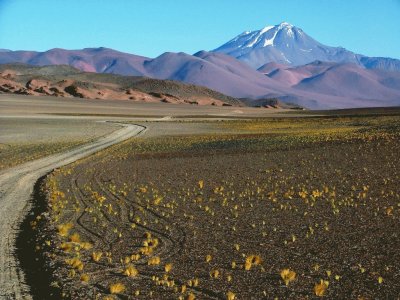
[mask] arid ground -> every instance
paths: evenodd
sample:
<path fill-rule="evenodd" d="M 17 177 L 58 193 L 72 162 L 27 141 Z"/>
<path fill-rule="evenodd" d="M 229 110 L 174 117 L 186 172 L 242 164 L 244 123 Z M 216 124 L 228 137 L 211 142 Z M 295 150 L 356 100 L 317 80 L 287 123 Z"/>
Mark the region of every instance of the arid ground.
<path fill-rule="evenodd" d="M 400 225 L 399 155 L 400 135 L 400 110 L 376 110 L 328 113 L 324 112 L 291 114 L 264 109 L 223 107 L 199 107 L 119 102 L 114 106 L 105 101 L 54 100 L 62 107 L 48 105 L 52 98 L 14 98 L 0 99 L 2 111 L 10 117 L 0 119 L 11 130 L 15 124 L 27 124 L 30 129 L 45 123 L 54 129 L 47 140 L 67 142 L 46 154 L 66 152 L 100 136 L 111 135 L 118 125 L 98 122 L 110 120 L 147 128 L 142 134 L 55 170 L 35 183 L 31 212 L 21 225 L 22 232 L 18 233 L 16 257 L 27 285 L 27 293 L 35 299 L 232 299 L 311 299 L 322 297 L 329 299 L 398 299 L 400 292 Z M 26 102 L 31 106 L 29 120 L 23 113 Z M 66 128 L 66 141 L 56 138 L 64 132 L 60 128 Z M 24 160 L 17 155 L 15 166 Z M 3 172 L 10 170 L 5 163 Z M 6 141 L 4 133 L 0 142 Z"/>

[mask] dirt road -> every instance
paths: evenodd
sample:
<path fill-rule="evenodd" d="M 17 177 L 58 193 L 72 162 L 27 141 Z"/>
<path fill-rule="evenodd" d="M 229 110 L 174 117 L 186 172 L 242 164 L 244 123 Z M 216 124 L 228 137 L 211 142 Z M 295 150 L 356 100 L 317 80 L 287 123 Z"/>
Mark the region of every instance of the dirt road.
<path fill-rule="evenodd" d="M 30 199 L 34 184 L 42 176 L 54 169 L 73 162 L 103 149 L 132 137 L 136 136 L 144 132 L 146 128 L 138 125 L 133 125 L 121 124 L 122 128 L 94 142 L 64 153 L 54 155 L 30 162 L 11 169 L 6 170 L 0 174 L 0 284 L 0 299 L 31 299 L 29 292 L 29 288 L 25 285 L 24 275 L 15 256 L 15 244 L 19 226 L 25 215 L 29 212 L 30 206 Z"/>

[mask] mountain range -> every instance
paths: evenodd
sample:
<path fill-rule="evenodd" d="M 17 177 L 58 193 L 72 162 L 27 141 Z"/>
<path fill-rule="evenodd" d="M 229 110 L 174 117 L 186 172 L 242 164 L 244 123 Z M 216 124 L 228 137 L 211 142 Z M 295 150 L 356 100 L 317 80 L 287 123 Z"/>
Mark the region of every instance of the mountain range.
<path fill-rule="evenodd" d="M 52 49 L 44 52 L 0 50 L 0 64 L 19 62 L 35 66 L 56 65 L 68 65 L 86 72 L 107 73 L 179 81 L 205 87 L 236 98 L 244 98 L 249 105 L 261 105 L 271 97 L 312 109 L 340 108 L 400 105 L 400 60 L 386 58 L 373 58 L 353 53 L 345 49 L 326 46 L 316 41 L 300 29 L 286 22 L 275 26 L 269 26 L 253 32 L 245 32 L 213 51 L 202 51 L 192 54 L 166 52 L 155 59 L 121 52 L 106 48 L 90 48 L 79 50 Z"/>

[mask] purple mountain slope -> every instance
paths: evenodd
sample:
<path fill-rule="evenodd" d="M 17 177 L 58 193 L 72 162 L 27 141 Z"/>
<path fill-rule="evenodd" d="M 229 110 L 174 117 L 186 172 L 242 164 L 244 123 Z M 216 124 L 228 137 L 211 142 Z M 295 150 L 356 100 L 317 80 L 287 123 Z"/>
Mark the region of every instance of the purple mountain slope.
<path fill-rule="evenodd" d="M 324 45 L 320 43 L 308 35 L 301 29 L 285 22 L 275 26 L 268 26 L 260 30 L 244 32 L 213 51 L 226 54 L 234 57 L 248 64 L 255 69 L 257 69 L 270 62 L 274 62 L 294 66 L 304 65 L 318 60 L 323 61 L 341 63 L 353 63 L 369 69 L 381 69 L 391 71 L 400 71 L 400 60 L 387 58 L 369 57 L 351 52 L 341 47 L 332 47 Z"/>
<path fill-rule="evenodd" d="M 275 93 L 280 92 L 284 87 L 250 68 L 246 65 L 229 56 L 202 51 L 197 53 L 193 56 L 181 53 L 177 54 L 169 53 L 166 61 L 164 55 L 151 61 L 152 67 L 149 73 L 154 77 L 167 79 L 177 80 L 204 86 L 217 90 L 229 95 L 234 95 L 237 97 L 247 97 L 254 98 L 267 93 Z M 174 71 L 167 74 L 165 69 Z M 170 61 L 175 61 L 172 66 Z"/>
<path fill-rule="evenodd" d="M 365 56 L 360 58 L 360 61 L 362 65 L 368 69 L 377 69 L 391 71 L 400 71 L 400 60 L 396 59 L 379 57 L 365 57 Z"/>
<path fill-rule="evenodd" d="M 309 99 L 316 98 L 312 95 L 319 95 L 320 99 L 325 99 L 324 103 L 350 107 L 353 106 L 370 106 L 372 102 L 381 102 L 377 99 L 386 99 L 381 103 L 386 103 L 386 105 L 399 105 L 400 93 L 400 72 L 390 72 L 379 70 L 370 70 L 364 69 L 354 64 L 343 64 L 315 62 L 307 65 L 290 68 L 283 66 L 274 69 L 265 75 L 288 87 L 290 97 L 297 95 L 299 99 L 304 98 L 304 92 L 308 94 Z M 343 103 L 339 103 L 343 98 L 348 99 L 347 104 Z M 329 101 L 326 96 L 333 97 Z M 293 100 L 297 103 L 299 100 Z"/>
<path fill-rule="evenodd" d="M 380 72 L 374 72 L 374 70 L 367 70 L 360 68 L 353 64 L 338 64 L 330 67 L 326 70 L 310 77 L 304 79 L 293 87 L 295 88 L 330 95 L 356 98 L 375 99 L 385 98 L 386 99 L 395 99 L 400 97 L 400 89 L 391 89 L 389 79 L 389 86 L 382 84 L 381 81 L 387 82 L 387 79 L 382 77 Z M 400 79 L 400 73 L 396 73 L 390 78 L 395 79 Z"/>
<path fill-rule="evenodd" d="M 326 71 L 330 68 L 339 64 L 335 63 L 332 63 L 316 61 L 310 64 L 304 65 L 305 66 L 292 67 L 285 65 L 276 65 L 274 62 L 264 65 L 264 69 L 270 72 L 264 72 L 265 75 L 278 81 L 279 82 L 288 86 L 293 86 L 299 83 L 304 79 L 309 78 L 322 73 Z M 274 68 L 268 67 L 271 65 L 269 64 L 273 64 Z"/>
<path fill-rule="evenodd" d="M 291 67 L 283 64 L 281 64 L 274 62 L 270 62 L 265 64 L 256 70 L 264 74 L 268 74 L 275 70 L 279 69 L 283 69 Z"/>
<path fill-rule="evenodd" d="M 0 54 L 0 63 L 11 63 L 16 62 L 29 64 L 38 66 L 51 65 L 61 65 L 59 64 L 69 65 L 84 71 L 90 72 L 107 73 L 115 73 L 123 75 L 143 75 L 144 71 L 142 67 L 145 60 L 148 60 L 148 58 L 121 52 L 106 48 L 89 48 L 81 50 L 68 50 L 55 48 L 45 52 L 25 51 L 17 51 L 5 52 Z"/>

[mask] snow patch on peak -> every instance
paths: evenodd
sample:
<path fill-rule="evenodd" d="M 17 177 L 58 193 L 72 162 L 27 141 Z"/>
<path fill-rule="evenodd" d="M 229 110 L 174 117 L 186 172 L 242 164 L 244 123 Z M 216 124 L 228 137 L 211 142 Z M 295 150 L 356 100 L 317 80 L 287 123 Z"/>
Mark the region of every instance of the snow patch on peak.
<path fill-rule="evenodd" d="M 285 30 L 288 36 L 292 38 L 294 38 L 294 30 L 293 32 L 294 27 L 293 25 L 286 22 L 282 22 L 280 25 L 279 23 L 278 30 Z"/>
<path fill-rule="evenodd" d="M 273 46 L 274 45 L 274 41 L 278 33 L 277 29 L 274 33 L 273 37 L 269 39 L 265 39 L 264 44 L 263 46 L 265 47 L 269 46 Z"/>
<path fill-rule="evenodd" d="M 263 34 L 274 28 L 274 26 L 268 26 L 264 27 L 264 28 L 260 30 L 260 34 Z"/>
<path fill-rule="evenodd" d="M 287 28 L 292 28 L 295 26 L 287 22 L 282 22 L 279 24 L 279 28 L 281 29 L 286 27 Z"/>

